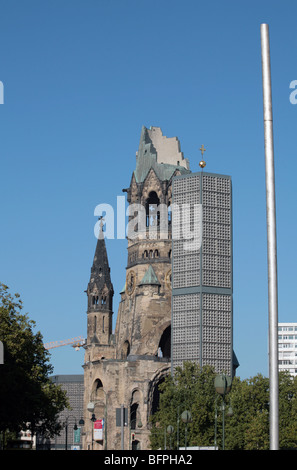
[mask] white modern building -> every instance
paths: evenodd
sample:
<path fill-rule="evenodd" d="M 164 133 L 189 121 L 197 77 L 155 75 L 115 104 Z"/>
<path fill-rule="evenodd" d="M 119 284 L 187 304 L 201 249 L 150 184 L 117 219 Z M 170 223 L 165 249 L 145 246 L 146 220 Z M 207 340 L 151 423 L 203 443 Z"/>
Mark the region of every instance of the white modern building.
<path fill-rule="evenodd" d="M 278 341 L 279 363 L 279 371 L 288 370 L 292 376 L 297 376 L 297 323 L 278 323 Z"/>

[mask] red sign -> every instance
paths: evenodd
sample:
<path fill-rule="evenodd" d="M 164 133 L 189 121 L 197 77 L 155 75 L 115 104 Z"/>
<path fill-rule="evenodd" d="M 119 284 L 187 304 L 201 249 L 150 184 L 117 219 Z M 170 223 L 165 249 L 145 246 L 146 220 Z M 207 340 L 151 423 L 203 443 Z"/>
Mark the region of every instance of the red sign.
<path fill-rule="evenodd" d="M 94 422 L 94 439 L 97 440 L 103 440 L 103 433 L 104 423 L 104 419 L 99 419 Z"/>

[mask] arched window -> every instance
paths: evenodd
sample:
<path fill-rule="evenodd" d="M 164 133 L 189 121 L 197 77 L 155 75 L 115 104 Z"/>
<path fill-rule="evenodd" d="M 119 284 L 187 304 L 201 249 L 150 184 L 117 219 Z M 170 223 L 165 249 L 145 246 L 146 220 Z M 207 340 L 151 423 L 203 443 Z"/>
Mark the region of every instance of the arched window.
<path fill-rule="evenodd" d="M 159 357 L 163 357 L 170 358 L 171 356 L 171 326 L 169 325 L 164 331 L 160 339 L 160 340 L 158 348 L 158 355 Z"/>
<path fill-rule="evenodd" d="M 169 202 L 168 209 L 168 224 L 171 224 L 172 220 L 172 212 L 171 207 Z"/>
<path fill-rule="evenodd" d="M 93 305 L 98 305 L 99 297 L 97 296 L 93 296 L 92 302 L 93 300 Z"/>
<path fill-rule="evenodd" d="M 121 354 L 121 359 L 126 359 L 128 356 L 130 352 L 130 345 L 128 340 L 126 340 L 123 345 L 122 347 Z"/>
<path fill-rule="evenodd" d="M 158 411 L 160 399 L 160 392 L 161 394 L 159 387 L 164 381 L 165 379 L 164 377 L 160 377 L 158 381 L 153 384 L 152 396 L 151 409 L 151 413 L 152 415 L 156 413 Z"/>
<path fill-rule="evenodd" d="M 93 390 L 91 400 L 95 401 L 102 400 L 104 401 L 104 393 L 103 384 L 101 380 L 100 379 L 96 379 L 93 386 Z"/>
<path fill-rule="evenodd" d="M 140 413 L 140 409 L 139 405 L 141 401 L 141 396 L 139 390 L 137 390 L 137 389 L 133 391 L 131 399 L 130 412 L 130 422 L 131 430 L 134 430 L 142 426 Z"/>
<path fill-rule="evenodd" d="M 96 391 L 103 387 L 102 381 L 99 379 L 98 378 L 95 382 L 95 389 Z"/>
<path fill-rule="evenodd" d="M 104 417 L 104 413 L 106 404 L 106 397 L 102 381 L 100 379 L 96 379 L 93 385 L 91 394 L 90 401 L 94 402 L 95 406 L 94 411 L 95 416 L 99 418 L 100 417 Z"/>
<path fill-rule="evenodd" d="M 131 405 L 130 412 L 130 428 L 131 430 L 135 430 L 136 429 L 137 421 L 137 417 L 139 404 L 138 403 L 134 403 Z"/>
<path fill-rule="evenodd" d="M 149 192 L 149 196 L 146 202 L 146 225 L 147 227 L 152 226 L 159 225 L 160 221 L 160 213 L 157 209 L 159 205 L 160 202 L 158 197 L 155 191 Z"/>

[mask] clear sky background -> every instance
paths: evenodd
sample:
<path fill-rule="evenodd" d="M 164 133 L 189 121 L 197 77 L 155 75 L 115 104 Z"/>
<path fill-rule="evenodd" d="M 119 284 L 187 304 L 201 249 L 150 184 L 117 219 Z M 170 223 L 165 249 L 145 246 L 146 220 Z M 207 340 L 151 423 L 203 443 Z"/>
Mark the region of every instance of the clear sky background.
<path fill-rule="evenodd" d="M 265 173 L 263 125 L 260 23 L 269 23 L 271 52 L 277 210 L 279 305 L 279 321 L 296 321 L 296 205 L 297 185 L 296 140 L 297 106 L 290 103 L 290 82 L 297 79 L 297 1 L 253 0 L 246 1 L 150 0 L 0 0 L 0 79 L 4 85 L 4 104 L 0 106 L 0 280 L 22 296 L 25 311 L 36 323 L 46 342 L 87 335 L 86 294 L 96 243 L 94 210 L 97 204 L 108 203 L 115 207 L 117 198 L 130 183 L 142 126 L 159 126 L 167 137 L 177 136 L 192 171 L 199 171 L 200 145 L 206 146 L 207 171 L 231 175 L 233 183 L 234 289 L 234 348 L 240 363 L 238 374 L 243 379 L 261 373 L 268 376 L 268 319 Z M 106 240 L 114 289 L 114 321 L 117 314 L 119 294 L 125 282 L 126 240 Z M 83 350 L 76 352 L 70 345 L 51 350 L 55 374 L 83 373 Z"/>

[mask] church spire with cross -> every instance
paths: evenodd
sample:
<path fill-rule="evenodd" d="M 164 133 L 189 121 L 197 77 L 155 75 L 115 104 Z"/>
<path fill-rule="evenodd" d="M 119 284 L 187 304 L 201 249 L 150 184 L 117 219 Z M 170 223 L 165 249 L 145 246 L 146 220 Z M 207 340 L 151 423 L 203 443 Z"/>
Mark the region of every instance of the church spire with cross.
<path fill-rule="evenodd" d="M 99 230 L 96 248 L 92 266 L 90 279 L 87 290 L 88 302 L 88 308 L 87 312 L 89 316 L 88 327 L 88 340 L 101 343 L 104 337 L 104 344 L 108 344 L 110 336 L 112 332 L 112 307 L 114 291 L 110 275 L 110 270 L 103 228 L 104 224 L 104 218 L 99 218 L 100 222 L 99 226 Z"/>

